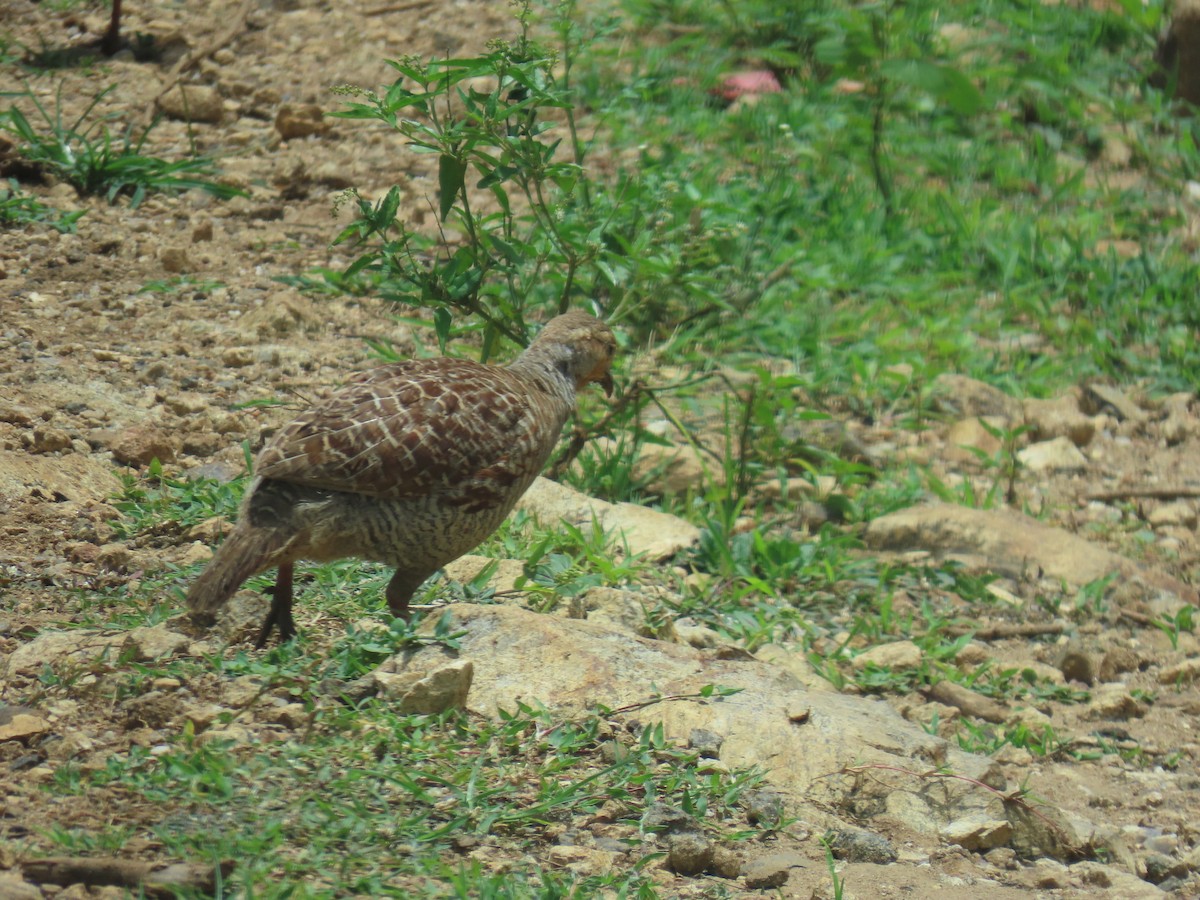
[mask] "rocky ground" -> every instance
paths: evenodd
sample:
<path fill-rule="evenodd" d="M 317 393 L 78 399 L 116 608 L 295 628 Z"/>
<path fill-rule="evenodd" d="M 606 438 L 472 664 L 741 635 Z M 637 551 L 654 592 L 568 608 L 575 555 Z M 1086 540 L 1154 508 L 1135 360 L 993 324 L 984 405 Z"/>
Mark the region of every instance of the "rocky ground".
<path fill-rule="evenodd" d="M 961 688 L 893 696 L 885 703 L 833 689 L 795 648 L 768 646 L 752 656 L 683 621 L 662 629 L 656 641 L 630 633 L 627 590 L 596 593 L 570 621 L 509 607 L 453 607 L 468 637 L 454 666 L 432 649 L 406 664 L 422 678 L 444 670 L 450 693 L 485 715 L 519 697 L 585 705 L 602 692 L 608 707 L 638 703 L 651 688 L 683 695 L 711 682 L 744 688 L 723 704 L 665 703 L 659 713 L 672 736 L 719 733 L 723 765 L 762 765 L 799 823 L 735 864 L 706 863 L 694 879 L 663 869 L 658 886 L 664 896 L 755 893 L 773 886 L 789 898 L 831 895 L 820 833 L 843 834 L 839 858 L 848 896 L 1185 896 L 1200 895 L 1199 650 L 1185 615 L 1194 593 L 1200 428 L 1192 395 L 1147 399 L 1131 388 L 1085 386 L 1056 400 L 1021 402 L 968 379 L 945 377 L 935 386 L 936 424 L 918 435 L 881 421 L 844 423 L 871 458 L 928 464 L 951 488 L 992 480 L 969 445 L 1005 459 L 997 428 L 1019 427 L 1012 509 L 1039 514 L 925 506 L 876 519 L 864 533 L 868 552 L 907 560 L 958 558 L 974 570 L 996 573 L 997 609 L 951 663 L 963 669 L 990 664 L 1030 671 L 1068 690 L 1090 691 L 1087 702 L 1002 703 Z M 45 788 L 66 762 L 99 767 L 111 755 L 170 739 L 184 711 L 196 730 L 217 726 L 195 710 L 247 708 L 258 695 L 209 675 L 187 685 L 158 683 L 138 710 L 38 682 L 46 663 L 95 658 L 110 645 L 125 667 L 166 654 L 204 659 L 221 647 L 172 623 L 126 630 L 69 627 L 96 620 L 95 591 L 117 587 L 134 595 L 146 580 L 205 559 L 221 525 L 136 540 L 121 539 L 112 502 L 121 474 L 144 473 L 154 458 L 169 472 L 232 473 L 286 411 L 242 403 L 318 393 L 368 362 L 367 337 L 411 352 L 418 337 L 373 301 L 307 297 L 275 278 L 347 263 L 330 248 L 333 198 L 351 184 L 370 197 L 399 182 L 416 202 L 434 190 L 424 165 L 381 131 L 313 115 L 336 106 L 329 85 L 388 81 L 382 60 L 401 54 L 470 53 L 509 27 L 503 3 L 463 2 L 396 9 L 305 4 L 132 5 L 124 26 L 174 50 L 158 65 L 123 59 L 29 78 L 30 89 L 51 105 L 59 79 L 68 119 L 105 87 L 116 85 L 96 109 L 135 123 L 166 109 L 145 150 L 172 159 L 194 150 L 219 157 L 224 180 L 246 194 L 225 202 L 200 191 L 112 205 L 58 183 L 25 186 L 52 206 L 86 210 L 75 235 L 31 227 L 0 235 L 0 897 L 101 896 L 116 889 L 34 887 L 28 859 L 57 851 L 46 835 L 55 828 L 148 819 L 130 798 L 98 791 L 70 805 Z M 0 21 L 26 46 L 84 44 L 105 28 L 99 12 L 56 13 L 42 5 L 0 0 Z M 963 720 L 1051 728 L 1061 746 L 1043 756 L 1005 745 L 989 757 L 965 754 L 943 739 Z M 302 740 L 305 718 L 283 704 L 250 715 L 233 740 Z M 685 522 L 631 524 L 631 545 L 663 559 L 696 537 Z M 613 851 L 565 841 L 546 847 L 545 864 L 584 871 L 629 863 Z M 859 656 L 853 666 L 913 667 L 923 651 L 899 640 Z M 587 521 L 599 510 L 611 528 L 640 512 L 560 498 L 554 512 Z M 187 99 L 162 91 L 179 63 L 183 82 L 201 87 Z M 181 585 L 166 578 L 158 602 L 176 606 Z M 0 79 L 15 90 L 24 70 L 5 64 Z M 695 479 L 680 449 L 673 478 Z M 681 870 L 686 840 L 670 847 Z"/>

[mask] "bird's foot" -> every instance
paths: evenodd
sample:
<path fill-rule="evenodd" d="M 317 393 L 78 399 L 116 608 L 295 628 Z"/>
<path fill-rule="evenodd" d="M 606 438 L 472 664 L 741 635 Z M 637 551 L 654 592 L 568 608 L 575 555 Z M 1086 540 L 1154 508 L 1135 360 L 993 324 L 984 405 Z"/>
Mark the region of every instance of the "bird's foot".
<path fill-rule="evenodd" d="M 292 613 L 293 589 L 293 570 L 290 562 L 279 566 L 277 582 L 268 592 L 272 598 L 270 610 L 263 624 L 256 641 L 255 648 L 260 649 L 265 647 L 273 629 L 278 628 L 281 643 L 294 639 L 297 633 Z"/>

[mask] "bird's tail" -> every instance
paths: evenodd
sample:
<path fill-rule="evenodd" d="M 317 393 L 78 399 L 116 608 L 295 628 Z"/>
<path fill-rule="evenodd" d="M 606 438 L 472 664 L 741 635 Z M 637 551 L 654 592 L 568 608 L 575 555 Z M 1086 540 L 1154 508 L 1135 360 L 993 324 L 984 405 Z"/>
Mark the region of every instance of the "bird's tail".
<path fill-rule="evenodd" d="M 193 619 L 202 624 L 211 624 L 217 610 L 229 600 L 246 579 L 276 564 L 274 558 L 285 542 L 278 532 L 268 529 L 257 528 L 241 522 L 220 546 L 211 561 L 189 589 L 186 602 Z"/>

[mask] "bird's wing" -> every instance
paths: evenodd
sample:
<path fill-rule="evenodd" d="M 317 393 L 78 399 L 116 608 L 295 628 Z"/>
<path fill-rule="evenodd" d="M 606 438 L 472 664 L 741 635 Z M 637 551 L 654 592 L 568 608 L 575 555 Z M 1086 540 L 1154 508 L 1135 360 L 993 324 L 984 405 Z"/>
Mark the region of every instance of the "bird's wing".
<path fill-rule="evenodd" d="M 464 360 L 440 359 L 411 361 L 375 368 L 307 411 L 278 431 L 258 455 L 255 475 L 323 489 L 397 499 L 422 496 L 441 487 L 493 475 L 514 480 L 524 472 L 522 448 L 545 441 L 529 400 L 522 398 L 521 387 L 506 370 Z"/>

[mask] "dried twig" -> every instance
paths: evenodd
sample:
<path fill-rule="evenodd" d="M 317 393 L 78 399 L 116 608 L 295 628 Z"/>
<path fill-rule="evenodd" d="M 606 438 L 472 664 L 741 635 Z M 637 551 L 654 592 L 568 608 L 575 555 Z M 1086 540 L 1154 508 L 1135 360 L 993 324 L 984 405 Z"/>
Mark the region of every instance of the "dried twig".
<path fill-rule="evenodd" d="M 1119 617 L 1133 622 L 1140 625 L 1156 625 L 1157 620 L 1150 616 L 1128 609 L 1121 609 L 1117 612 Z"/>
<path fill-rule="evenodd" d="M 412 11 L 429 7 L 433 5 L 433 0 L 414 0 L 414 2 L 408 2 L 380 7 L 370 10 L 364 11 L 363 15 L 369 17 L 385 15 L 392 13 Z"/>
<path fill-rule="evenodd" d="M 639 379 L 635 379 L 614 403 L 601 419 L 587 428 L 578 425 L 573 431 L 571 439 L 550 468 L 548 475 L 551 479 L 558 479 L 576 458 L 590 439 L 606 432 L 611 422 L 624 413 L 626 409 L 632 405 L 636 407 L 646 389 L 645 384 Z"/>
<path fill-rule="evenodd" d="M 218 869 L 221 879 L 227 879 L 234 871 L 234 862 L 225 860 L 216 867 L 210 864 L 168 863 L 112 858 L 62 857 L 50 857 L 21 862 L 21 870 L 27 879 L 40 884 L 70 885 L 75 884 L 114 886 L 142 890 L 149 897 L 175 897 L 179 888 L 188 888 L 210 896 L 216 889 Z"/>
<path fill-rule="evenodd" d="M 1065 630 L 1065 625 L 1059 622 L 1041 624 L 1037 623 L 1005 623 L 982 627 L 961 625 L 949 626 L 943 632 L 955 637 L 970 633 L 976 640 L 987 641 L 999 640 L 1012 637 L 1025 637 L 1062 634 Z"/>
<path fill-rule="evenodd" d="M 1006 721 L 1010 713 L 1006 705 L 946 679 L 922 690 L 924 695 L 933 700 L 956 708 L 963 713 L 996 724 Z"/>
<path fill-rule="evenodd" d="M 1167 500 L 1181 498 L 1195 498 L 1200 497 L 1200 486 L 1181 485 L 1155 487 L 1149 486 L 1121 488 L 1101 491 L 1094 491 L 1083 495 L 1084 499 L 1091 501 L 1108 502 L 1116 500 L 1141 498 L 1148 499 L 1162 499 Z"/>

